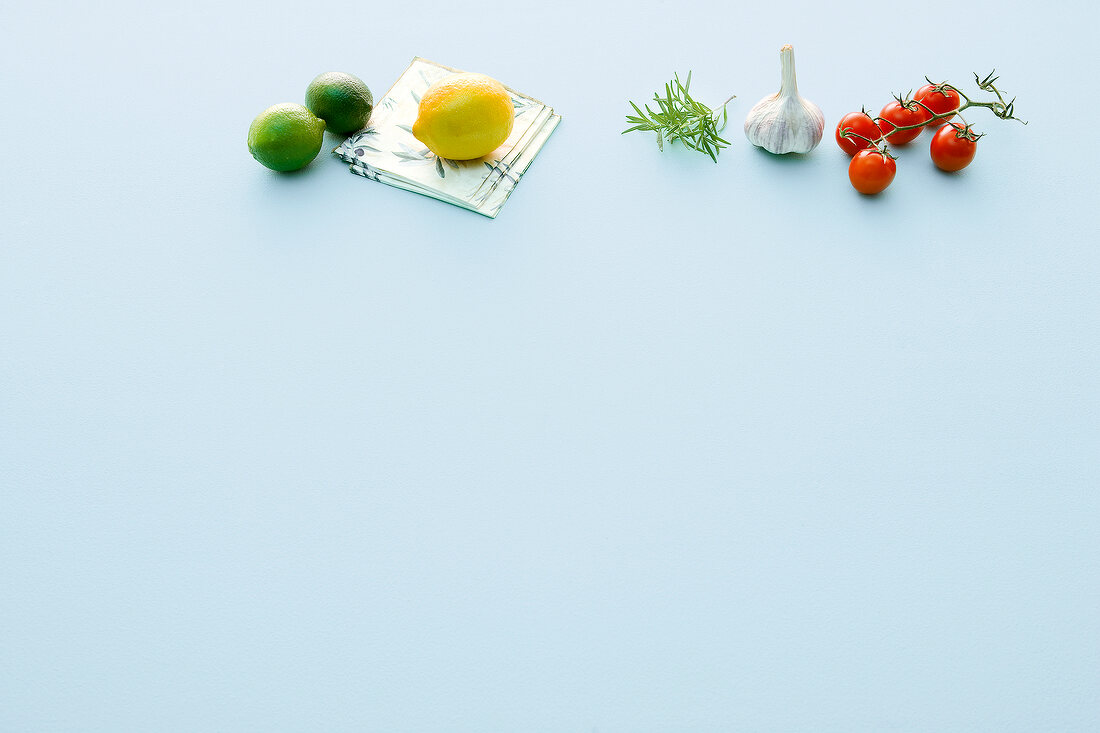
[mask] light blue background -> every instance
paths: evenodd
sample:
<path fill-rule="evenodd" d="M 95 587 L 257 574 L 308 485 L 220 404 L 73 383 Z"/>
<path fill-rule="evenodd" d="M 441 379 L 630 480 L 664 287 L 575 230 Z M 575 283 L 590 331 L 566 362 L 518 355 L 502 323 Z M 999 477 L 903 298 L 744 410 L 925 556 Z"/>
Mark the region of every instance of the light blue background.
<path fill-rule="evenodd" d="M 203 2 L 18 5 L 3 11 L 0 340 L 0 731 L 600 731 L 1094 731 L 1100 728 L 1100 386 L 1100 250 L 1096 245 L 1095 16 L 1088 2 L 931 4 L 557 2 L 542 4 Z M 327 152 L 299 175 L 275 175 L 253 162 L 244 145 L 249 121 L 271 103 L 301 100 L 312 76 L 332 68 L 359 74 L 380 96 L 415 55 L 491 75 L 554 106 L 565 119 L 496 221 L 353 176 Z M 970 116 L 986 134 L 973 167 L 949 177 L 931 168 L 925 136 L 901 153 L 895 185 L 873 200 L 850 190 L 845 158 L 829 139 L 805 160 L 776 159 L 747 145 L 739 126 L 751 104 L 778 87 L 780 45 L 795 44 L 801 92 L 824 108 L 830 132 L 843 112 L 879 106 L 930 76 L 964 83 L 995 66 L 1029 126 Z M 715 103 L 734 92 L 729 147 L 718 162 L 621 131 L 628 104 L 691 68 L 699 98 Z"/>

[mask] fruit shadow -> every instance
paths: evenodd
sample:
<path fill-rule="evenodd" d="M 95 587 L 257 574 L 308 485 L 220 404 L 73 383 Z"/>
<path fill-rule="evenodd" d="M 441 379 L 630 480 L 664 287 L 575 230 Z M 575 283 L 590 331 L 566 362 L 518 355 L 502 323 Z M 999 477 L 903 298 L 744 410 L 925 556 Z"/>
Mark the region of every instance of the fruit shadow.
<path fill-rule="evenodd" d="M 331 157 L 331 148 L 326 144 L 312 161 L 302 168 L 294 171 L 281 172 L 277 171 L 269 171 L 268 183 L 273 186 L 280 187 L 286 187 L 297 186 L 304 180 L 317 175 L 326 162 L 326 158 Z"/>
<path fill-rule="evenodd" d="M 810 154 L 795 153 L 775 154 L 769 152 L 763 148 L 754 145 L 753 147 L 759 157 L 765 157 L 782 165 L 795 165 L 803 163 L 810 158 Z"/>
<path fill-rule="evenodd" d="M 961 181 L 967 179 L 967 171 L 964 169 L 957 171 L 945 171 L 937 167 L 933 166 L 938 179 L 952 181 Z"/>
<path fill-rule="evenodd" d="M 273 182 L 273 185 L 291 185 L 314 174 L 317 169 L 316 159 L 309 164 L 299 170 L 283 172 L 272 171 L 269 180 Z"/>

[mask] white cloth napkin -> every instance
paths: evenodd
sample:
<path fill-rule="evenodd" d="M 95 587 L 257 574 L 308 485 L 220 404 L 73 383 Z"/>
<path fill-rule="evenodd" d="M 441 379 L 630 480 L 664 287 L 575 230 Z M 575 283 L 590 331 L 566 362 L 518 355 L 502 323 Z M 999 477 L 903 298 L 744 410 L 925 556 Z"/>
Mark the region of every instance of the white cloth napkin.
<path fill-rule="evenodd" d="M 420 98 L 430 85 L 458 70 L 416 57 L 394 85 L 376 105 L 366 128 L 352 135 L 332 152 L 349 163 L 352 172 L 370 179 L 428 196 L 495 218 L 517 184 L 560 121 L 561 116 L 543 102 L 506 87 L 515 107 L 515 122 L 509 138 L 493 152 L 478 160 L 455 161 L 438 157 L 412 135 L 412 126 L 417 116 Z"/>

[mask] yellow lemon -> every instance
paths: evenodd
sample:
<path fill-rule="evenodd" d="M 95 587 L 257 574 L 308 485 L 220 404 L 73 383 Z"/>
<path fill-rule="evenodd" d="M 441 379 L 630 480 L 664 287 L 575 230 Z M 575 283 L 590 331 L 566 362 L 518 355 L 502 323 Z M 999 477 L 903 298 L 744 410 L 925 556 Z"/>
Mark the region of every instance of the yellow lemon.
<path fill-rule="evenodd" d="M 482 157 L 493 151 L 507 139 L 512 130 L 514 119 L 514 109 L 511 97 L 500 82 L 482 74 L 460 73 L 445 78 L 430 86 L 421 98 L 417 118 L 412 128 L 412 134 L 439 157 L 455 160 L 468 160 Z"/>

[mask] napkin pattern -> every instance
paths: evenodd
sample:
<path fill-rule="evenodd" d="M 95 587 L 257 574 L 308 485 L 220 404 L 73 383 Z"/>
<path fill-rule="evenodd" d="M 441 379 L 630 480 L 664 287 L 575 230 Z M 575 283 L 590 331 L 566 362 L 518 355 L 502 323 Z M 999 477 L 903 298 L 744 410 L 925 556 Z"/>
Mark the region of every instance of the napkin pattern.
<path fill-rule="evenodd" d="M 469 161 L 455 161 L 436 156 L 412 135 L 412 125 L 416 118 L 421 97 L 430 85 L 458 70 L 417 57 L 374 108 L 368 127 L 352 135 L 332 152 L 348 163 L 352 172 L 373 180 L 434 198 L 495 218 L 509 196 L 562 118 L 551 108 L 538 100 L 505 87 L 512 99 L 515 115 L 513 130 L 507 140 L 493 152 L 482 158 Z"/>

